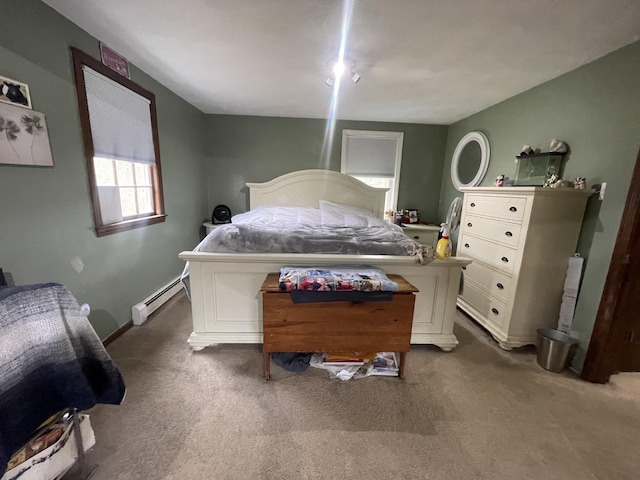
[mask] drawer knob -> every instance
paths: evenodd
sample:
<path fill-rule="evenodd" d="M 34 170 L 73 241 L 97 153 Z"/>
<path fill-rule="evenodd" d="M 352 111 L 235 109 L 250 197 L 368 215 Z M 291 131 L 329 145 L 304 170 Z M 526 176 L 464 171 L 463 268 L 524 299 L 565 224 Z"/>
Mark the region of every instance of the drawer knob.
<path fill-rule="evenodd" d="M 498 289 L 503 290 L 504 288 L 503 284 L 499 283 L 496 284 L 496 285 Z"/>
<path fill-rule="evenodd" d="M 417 235 L 414 235 L 413 237 L 414 239 L 418 239 L 421 238 Z"/>
<path fill-rule="evenodd" d="M 508 209 L 512 212 L 517 212 L 517 208 L 514 206 L 512 206 Z"/>
<path fill-rule="evenodd" d="M 499 312 L 496 308 L 492 308 L 491 310 L 493 314 L 498 315 L 499 313 Z"/>
<path fill-rule="evenodd" d="M 471 207 L 475 207 L 477 205 L 473 202 L 471 203 L 470 204 Z"/>
<path fill-rule="evenodd" d="M 462 270 L 466 270 L 468 268 L 466 266 L 462 266 Z"/>
<path fill-rule="evenodd" d="M 465 243 L 464 246 L 465 248 L 469 248 L 470 247 L 468 243 Z"/>
<path fill-rule="evenodd" d="M 470 228 L 472 227 L 472 223 L 470 222 L 466 225 Z"/>
<path fill-rule="evenodd" d="M 511 237 L 513 236 L 512 232 L 508 231 L 506 231 L 505 234 L 507 237 Z"/>
<path fill-rule="evenodd" d="M 510 262 L 509 261 L 507 257 L 502 257 L 501 260 L 506 263 Z"/>

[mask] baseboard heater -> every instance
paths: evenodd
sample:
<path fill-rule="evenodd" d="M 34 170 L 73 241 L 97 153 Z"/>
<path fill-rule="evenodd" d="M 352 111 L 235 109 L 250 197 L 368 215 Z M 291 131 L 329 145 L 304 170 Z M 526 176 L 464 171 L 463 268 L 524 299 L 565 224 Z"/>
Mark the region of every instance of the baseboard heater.
<path fill-rule="evenodd" d="M 148 317 L 182 289 L 182 285 L 180 281 L 180 277 L 178 277 L 167 284 L 141 302 L 132 307 L 132 320 L 134 325 L 140 325 L 146 321 Z"/>

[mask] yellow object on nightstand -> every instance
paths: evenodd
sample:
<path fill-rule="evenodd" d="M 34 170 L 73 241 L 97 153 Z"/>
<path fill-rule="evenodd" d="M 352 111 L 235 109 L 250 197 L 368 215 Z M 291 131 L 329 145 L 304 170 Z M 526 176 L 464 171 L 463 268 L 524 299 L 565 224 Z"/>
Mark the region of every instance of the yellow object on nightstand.
<path fill-rule="evenodd" d="M 437 243 L 436 250 L 435 254 L 437 258 L 442 259 L 451 257 L 451 253 L 452 249 L 451 241 L 449 237 L 450 233 L 449 231 L 450 229 L 448 224 L 444 223 L 441 224 L 442 228 L 442 237 Z"/>

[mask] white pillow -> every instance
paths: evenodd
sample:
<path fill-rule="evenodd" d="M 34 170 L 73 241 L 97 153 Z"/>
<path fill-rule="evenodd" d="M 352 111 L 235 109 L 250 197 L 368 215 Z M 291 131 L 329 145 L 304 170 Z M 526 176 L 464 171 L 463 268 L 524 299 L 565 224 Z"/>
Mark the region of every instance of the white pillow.
<path fill-rule="evenodd" d="M 321 211 L 330 211 L 338 213 L 347 214 L 352 214 L 361 216 L 372 217 L 376 217 L 376 215 L 370 210 L 353 206 L 334 203 L 326 200 L 319 200 L 319 207 Z"/>
<path fill-rule="evenodd" d="M 273 224 L 277 223 L 294 224 L 320 224 L 320 210 L 310 207 L 293 207 L 283 206 L 263 205 L 244 213 L 237 214 L 232 217 L 232 223 L 237 224 L 247 224 L 252 223 Z"/>
<path fill-rule="evenodd" d="M 386 227 L 389 223 L 375 217 L 359 215 L 352 213 L 343 213 L 330 210 L 320 210 L 321 222 L 324 225 L 346 227 Z"/>

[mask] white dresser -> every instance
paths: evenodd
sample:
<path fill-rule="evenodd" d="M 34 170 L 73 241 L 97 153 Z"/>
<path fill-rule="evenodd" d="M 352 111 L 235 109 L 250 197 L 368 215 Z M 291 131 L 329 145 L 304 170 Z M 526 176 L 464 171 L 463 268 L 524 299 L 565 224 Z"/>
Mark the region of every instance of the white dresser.
<path fill-rule="evenodd" d="M 463 271 L 464 282 L 462 292 L 458 298 L 458 306 L 488 330 L 504 350 L 535 343 L 537 329 L 541 327 L 557 328 L 559 312 L 569 257 L 574 256 L 588 197 L 594 192 L 590 190 L 554 189 L 535 187 L 476 187 L 460 189 L 465 194 L 456 254 L 473 260 Z"/>

